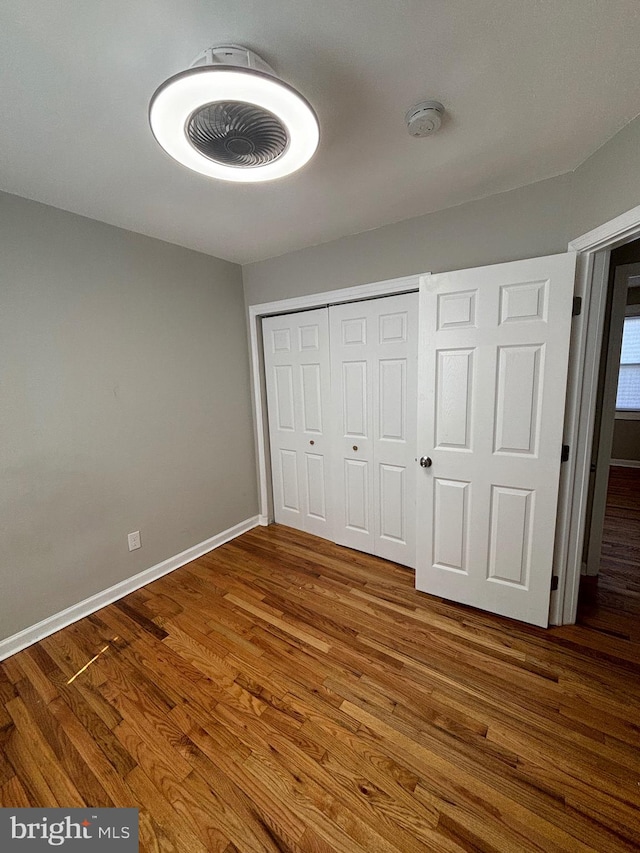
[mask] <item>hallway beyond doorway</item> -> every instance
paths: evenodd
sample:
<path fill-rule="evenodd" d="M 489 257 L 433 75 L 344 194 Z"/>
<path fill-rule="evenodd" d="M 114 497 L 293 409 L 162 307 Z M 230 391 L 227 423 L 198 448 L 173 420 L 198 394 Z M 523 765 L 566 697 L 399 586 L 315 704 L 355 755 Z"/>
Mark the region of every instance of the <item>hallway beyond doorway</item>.
<path fill-rule="evenodd" d="M 578 623 L 636 642 L 640 644 L 640 547 L 640 468 L 611 466 L 609 477 L 600 569 L 599 575 L 592 578 L 583 577 L 581 583 L 578 616 Z"/>

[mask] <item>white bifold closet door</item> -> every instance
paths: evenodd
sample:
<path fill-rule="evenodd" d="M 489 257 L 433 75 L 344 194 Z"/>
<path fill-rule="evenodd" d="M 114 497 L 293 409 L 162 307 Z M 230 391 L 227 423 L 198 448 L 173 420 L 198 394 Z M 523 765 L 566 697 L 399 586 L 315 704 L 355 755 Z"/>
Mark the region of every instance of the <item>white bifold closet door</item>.
<path fill-rule="evenodd" d="M 330 375 L 328 314 L 326 309 L 265 318 L 262 324 L 269 426 L 275 521 L 329 539 L 333 539 L 333 510 L 330 482 L 330 467 L 328 459 L 330 439 Z"/>
<path fill-rule="evenodd" d="M 334 306 L 329 309 L 331 352 L 331 381 L 333 400 L 332 480 L 335 510 L 335 539 L 337 543 L 413 567 L 415 563 L 416 418 L 418 293 L 400 295 Z"/>
<path fill-rule="evenodd" d="M 415 567 L 416 391 L 418 293 L 412 293 L 263 319 L 263 334 L 275 521 L 409 566 Z"/>

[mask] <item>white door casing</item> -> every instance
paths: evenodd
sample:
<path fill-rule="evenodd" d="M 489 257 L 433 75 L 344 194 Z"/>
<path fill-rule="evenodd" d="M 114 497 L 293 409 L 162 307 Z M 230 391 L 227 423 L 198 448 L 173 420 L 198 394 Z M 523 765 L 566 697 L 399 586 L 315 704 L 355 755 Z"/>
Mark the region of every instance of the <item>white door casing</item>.
<path fill-rule="evenodd" d="M 415 567 L 415 486 L 417 330 L 418 293 L 407 294 L 329 307 L 334 440 L 332 448 L 335 513 L 335 541 L 339 544 L 374 554 L 411 567 Z"/>
<path fill-rule="evenodd" d="M 333 540 L 333 514 L 331 502 L 330 467 L 328 460 L 330 427 L 330 375 L 328 314 L 326 308 L 317 310 L 264 318 L 262 323 L 273 486 L 274 514 L 277 522 Z"/>
<path fill-rule="evenodd" d="M 537 625 L 547 626 L 549 606 L 576 255 L 572 253 L 424 277 L 420 291 L 420 347 L 418 374 L 418 456 L 431 457 L 432 467 L 419 469 L 417 491 L 417 560 L 416 585 L 419 590 Z"/>

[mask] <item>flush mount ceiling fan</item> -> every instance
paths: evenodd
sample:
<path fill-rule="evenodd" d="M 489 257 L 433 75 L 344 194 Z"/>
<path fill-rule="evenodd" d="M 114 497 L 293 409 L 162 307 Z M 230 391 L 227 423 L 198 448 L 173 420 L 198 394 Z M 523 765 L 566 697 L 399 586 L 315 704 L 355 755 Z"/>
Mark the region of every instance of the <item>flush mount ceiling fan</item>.
<path fill-rule="evenodd" d="M 301 168 L 315 154 L 319 141 L 319 124 L 314 110 L 302 95 L 276 75 L 273 69 L 253 51 L 237 45 L 223 45 L 204 50 L 188 69 L 171 77 L 158 87 L 150 102 L 149 119 L 153 134 L 164 150 L 177 161 L 196 171 L 214 178 L 244 183 L 268 181 L 283 177 Z"/>

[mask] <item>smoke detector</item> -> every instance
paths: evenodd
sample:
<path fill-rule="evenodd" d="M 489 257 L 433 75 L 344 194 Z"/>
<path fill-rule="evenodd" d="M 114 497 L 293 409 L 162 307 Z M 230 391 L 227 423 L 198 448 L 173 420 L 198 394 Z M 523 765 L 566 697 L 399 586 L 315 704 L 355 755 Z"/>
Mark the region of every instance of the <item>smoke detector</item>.
<path fill-rule="evenodd" d="M 204 50 L 186 70 L 171 77 L 158 88 L 150 100 L 149 121 L 156 140 L 168 154 L 185 166 L 213 178 L 244 183 L 268 181 L 290 174 L 303 166 L 315 153 L 319 140 L 319 126 L 315 112 L 305 98 L 291 86 L 279 78 L 268 64 L 252 51 L 237 45 L 223 45 Z"/>
<path fill-rule="evenodd" d="M 439 101 L 429 100 L 417 104 L 410 109 L 405 115 L 405 119 L 409 133 L 415 137 L 425 137 L 434 133 L 440 128 L 444 111 L 444 107 Z"/>

